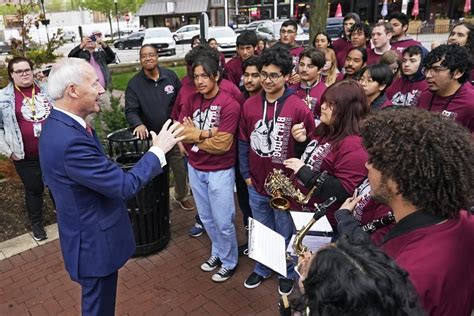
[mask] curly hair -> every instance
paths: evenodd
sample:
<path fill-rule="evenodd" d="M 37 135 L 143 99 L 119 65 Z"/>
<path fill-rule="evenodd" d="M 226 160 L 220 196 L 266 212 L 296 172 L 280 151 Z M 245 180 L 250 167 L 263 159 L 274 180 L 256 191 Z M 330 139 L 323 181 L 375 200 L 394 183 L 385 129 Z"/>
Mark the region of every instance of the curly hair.
<path fill-rule="evenodd" d="M 406 315 L 423 315 L 415 290 L 408 278 L 408 273 L 403 270 L 390 258 L 373 244 L 352 243 L 347 236 L 343 235 L 336 243 L 319 251 L 311 261 L 306 278 L 303 282 L 305 293 L 299 299 L 292 302 L 295 310 L 303 310 L 308 306 L 311 316 L 328 315 L 395 315 L 399 316 Z"/>
<path fill-rule="evenodd" d="M 260 61 L 262 66 L 267 66 L 271 64 L 276 66 L 280 68 L 283 75 L 286 76 L 291 72 L 293 68 L 292 57 L 288 48 L 286 45 L 276 45 L 268 49 L 264 50 L 260 56 Z"/>
<path fill-rule="evenodd" d="M 474 146 L 469 132 L 457 123 L 439 114 L 411 107 L 393 107 L 370 116 L 364 123 L 361 130 L 364 145 L 369 155 L 369 163 L 382 174 L 382 179 L 391 179 L 397 184 L 399 192 L 403 198 L 413 204 L 417 209 L 446 218 L 457 217 L 461 208 L 467 209 L 472 205 L 474 194 Z"/>
<path fill-rule="evenodd" d="M 456 79 L 461 83 L 464 83 L 469 80 L 470 76 L 470 72 L 472 67 L 472 62 L 468 51 L 466 48 L 455 45 L 440 45 L 427 54 L 427 55 L 423 60 L 423 67 L 430 68 L 435 62 L 441 61 L 441 65 L 449 69 L 451 74 L 457 70 L 463 74 L 460 78 Z"/>
<path fill-rule="evenodd" d="M 474 25 L 470 23 L 466 22 L 461 22 L 454 25 L 451 30 L 450 36 L 455 28 L 458 26 L 463 26 L 467 28 L 468 30 L 468 36 L 467 41 L 464 47 L 468 50 L 472 59 L 474 56 Z"/>

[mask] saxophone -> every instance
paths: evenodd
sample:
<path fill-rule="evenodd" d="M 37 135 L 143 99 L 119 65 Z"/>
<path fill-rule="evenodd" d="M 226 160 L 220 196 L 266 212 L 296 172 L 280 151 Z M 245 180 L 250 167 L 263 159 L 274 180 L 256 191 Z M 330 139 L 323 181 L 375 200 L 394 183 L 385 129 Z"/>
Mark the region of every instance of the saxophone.
<path fill-rule="evenodd" d="M 274 169 L 269 174 L 265 180 L 264 187 L 267 192 L 271 197 L 270 204 L 272 208 L 284 211 L 288 210 L 290 207 L 290 203 L 285 196 L 294 199 L 298 204 L 304 205 L 308 203 L 314 193 L 326 179 L 327 175 L 327 171 L 324 171 L 318 178 L 316 183 L 305 196 L 298 188 L 296 188 L 293 184 L 290 178 L 285 175 L 281 169 Z"/>
<path fill-rule="evenodd" d="M 302 244 L 304 238 L 312 226 L 321 218 L 325 215 L 331 205 L 337 200 L 335 196 L 333 196 L 328 199 L 322 203 L 318 204 L 316 203 L 314 204 L 316 211 L 313 216 L 311 220 L 301 229 L 297 233 L 294 239 L 292 247 L 295 253 L 299 256 L 303 256 L 308 249 L 307 247 Z"/>

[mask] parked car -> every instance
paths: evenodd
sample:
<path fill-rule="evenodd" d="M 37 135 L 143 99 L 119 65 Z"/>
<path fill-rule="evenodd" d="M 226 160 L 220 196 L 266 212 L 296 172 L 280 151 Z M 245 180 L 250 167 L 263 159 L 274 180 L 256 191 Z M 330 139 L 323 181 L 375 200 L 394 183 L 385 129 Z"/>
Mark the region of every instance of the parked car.
<path fill-rule="evenodd" d="M 156 27 L 154 28 L 149 28 L 145 30 L 145 36 L 142 45 L 148 44 L 152 44 L 157 48 L 159 55 L 167 55 L 171 56 L 176 54 L 176 44 L 174 39 L 173 39 L 171 31 L 166 27 Z"/>
<path fill-rule="evenodd" d="M 143 32 L 139 32 L 133 33 L 130 36 L 116 40 L 113 44 L 114 47 L 120 49 L 120 50 L 128 48 L 141 47 L 145 36 L 145 32 L 141 31 Z"/>
<path fill-rule="evenodd" d="M 65 30 L 61 36 L 62 40 L 67 41 L 69 41 L 74 42 L 77 36 L 75 32 L 70 30 Z"/>
<path fill-rule="evenodd" d="M 11 52 L 11 47 L 8 43 L 1 41 L 0 42 L 0 54 L 7 54 Z"/>
<path fill-rule="evenodd" d="M 195 35 L 199 35 L 200 31 L 200 26 L 197 24 L 191 24 L 182 27 L 177 30 L 177 31 L 173 33 L 173 37 L 176 42 L 177 43 L 181 43 L 190 42 L 191 40 Z"/>
<path fill-rule="evenodd" d="M 326 31 L 327 33 L 330 38 L 339 38 L 343 31 L 343 18 L 341 17 L 330 17 L 332 18 L 327 18 Z"/>
<path fill-rule="evenodd" d="M 237 35 L 233 29 L 229 27 L 209 27 L 209 38 L 215 38 L 218 44 L 218 50 L 225 55 L 234 55 L 236 52 L 236 41 Z"/>

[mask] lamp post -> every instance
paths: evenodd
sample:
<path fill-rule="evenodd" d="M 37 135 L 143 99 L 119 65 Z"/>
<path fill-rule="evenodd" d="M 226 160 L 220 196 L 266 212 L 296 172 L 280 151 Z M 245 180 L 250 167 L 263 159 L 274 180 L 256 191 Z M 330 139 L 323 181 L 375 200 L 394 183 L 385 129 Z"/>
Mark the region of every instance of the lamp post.
<path fill-rule="evenodd" d="M 114 0 L 115 12 L 117 24 L 117 30 L 119 39 L 121 38 L 119 24 L 118 6 L 118 0 Z"/>
<path fill-rule="evenodd" d="M 49 34 L 48 27 L 50 20 L 48 19 L 46 19 L 45 11 L 44 0 L 40 0 L 42 12 L 42 16 L 41 23 L 45 26 L 46 30 L 47 41 L 49 44 L 50 39 L 49 38 Z"/>

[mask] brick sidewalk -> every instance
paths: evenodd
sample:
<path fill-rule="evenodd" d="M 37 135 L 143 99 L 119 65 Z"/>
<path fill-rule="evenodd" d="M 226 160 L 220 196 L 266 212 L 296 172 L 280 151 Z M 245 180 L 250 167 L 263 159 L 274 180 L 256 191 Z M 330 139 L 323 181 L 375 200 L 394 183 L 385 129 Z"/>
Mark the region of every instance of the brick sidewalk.
<path fill-rule="evenodd" d="M 202 272 L 199 267 L 210 255 L 210 243 L 206 234 L 198 238 L 187 237 L 187 232 L 194 222 L 194 213 L 176 209 L 171 212 L 171 240 L 166 249 L 156 254 L 131 260 L 120 270 L 116 314 L 123 315 L 278 315 L 277 302 L 279 298 L 275 276 L 265 282 L 258 288 L 251 290 L 245 288 L 242 283 L 252 270 L 254 262 L 247 257 L 241 257 L 237 271 L 231 279 L 221 284 L 215 283 L 211 280 L 212 273 Z M 64 268 L 58 240 L 57 240 L 0 261 L 0 315 L 80 315 L 80 287 L 70 279 Z M 236 222 L 240 243 L 245 240 L 240 212 L 238 212 Z"/>

